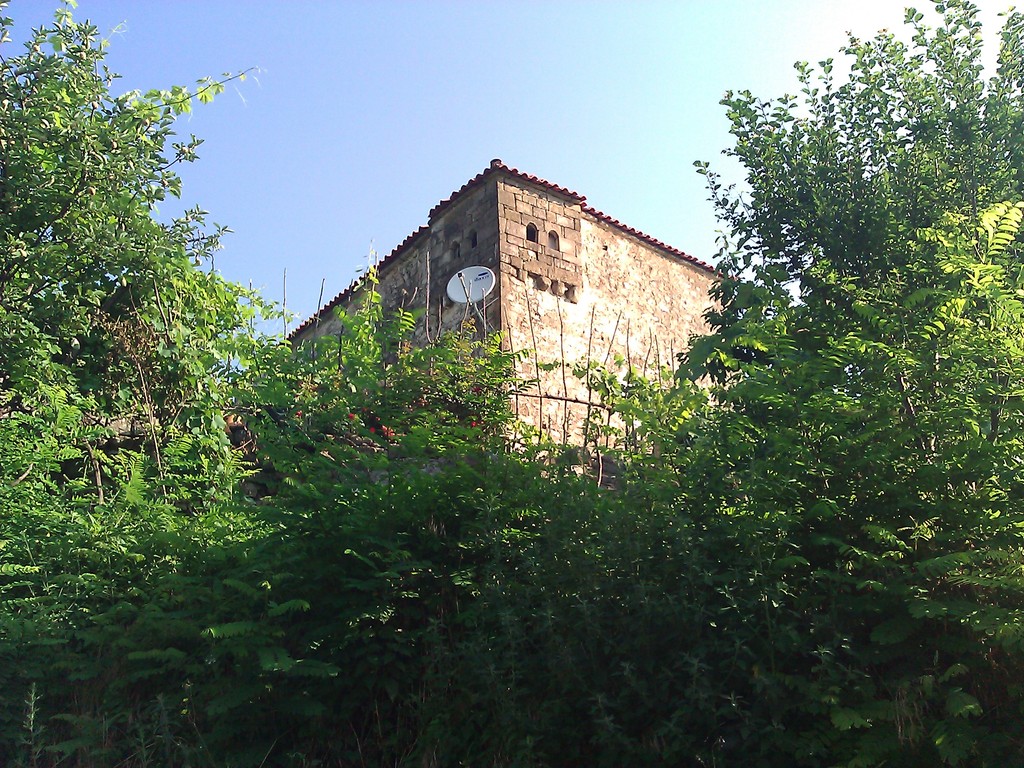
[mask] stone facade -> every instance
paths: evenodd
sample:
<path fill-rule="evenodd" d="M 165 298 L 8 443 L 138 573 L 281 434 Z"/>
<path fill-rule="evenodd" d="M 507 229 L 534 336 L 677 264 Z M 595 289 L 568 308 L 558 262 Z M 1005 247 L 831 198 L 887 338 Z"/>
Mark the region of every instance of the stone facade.
<path fill-rule="evenodd" d="M 445 297 L 446 286 L 451 275 L 460 268 L 472 265 L 486 266 L 498 273 L 499 222 L 496 216 L 496 184 L 492 181 L 447 206 L 438 206 L 431 212 L 429 224 L 414 232 L 386 258 L 377 265 L 379 280 L 378 287 L 384 311 L 402 308 L 413 310 L 427 310 L 417 323 L 414 333 L 414 342 L 424 344 L 443 332 L 460 328 L 465 321 L 475 317 L 469 305 L 453 303 Z M 344 312 L 357 308 L 362 281 L 357 280 L 290 335 L 294 345 L 316 336 L 335 335 L 342 330 Z M 492 293 L 481 308 L 489 331 L 500 329 L 500 303 L 498 293 Z"/>
<path fill-rule="evenodd" d="M 582 195 L 496 162 L 431 211 L 428 224 L 415 232 L 378 265 L 379 288 L 384 308 L 426 309 L 416 325 L 415 342 L 424 343 L 470 319 L 482 325 L 470 306 L 449 301 L 444 290 L 450 277 L 458 270 L 473 265 L 487 266 L 497 274 L 497 286 L 479 308 L 487 331 L 502 330 L 505 345 L 516 351 L 529 350 L 522 359 L 520 373 L 537 384 L 515 400 L 519 416 L 561 442 L 579 443 L 585 421 L 596 412 L 586 385 L 571 373 L 576 364 L 626 362 L 637 371 L 652 375 L 686 349 L 690 337 L 706 331 L 702 315 L 709 305 L 708 290 L 716 275 L 709 265 L 631 228 L 590 207 Z M 293 343 L 342 330 L 338 312 L 351 308 L 359 291 L 358 282 L 336 297 L 292 334 Z"/>

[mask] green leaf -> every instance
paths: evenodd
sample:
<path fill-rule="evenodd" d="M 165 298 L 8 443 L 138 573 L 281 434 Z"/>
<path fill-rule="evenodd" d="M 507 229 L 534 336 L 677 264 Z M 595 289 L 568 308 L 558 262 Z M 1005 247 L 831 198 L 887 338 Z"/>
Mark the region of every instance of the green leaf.
<path fill-rule="evenodd" d="M 908 616 L 898 616 L 887 620 L 875 626 L 871 633 L 872 642 L 887 645 L 901 643 L 911 637 L 915 632 L 917 626 L 914 620 Z"/>
<path fill-rule="evenodd" d="M 954 688 L 947 696 L 945 704 L 946 711 L 953 717 L 976 717 L 982 715 L 983 711 L 979 701 L 973 696 L 965 692 L 959 688 Z"/>
<path fill-rule="evenodd" d="M 271 617 L 275 617 L 288 614 L 288 613 L 309 611 L 310 605 L 308 601 L 300 599 L 293 599 L 280 604 L 271 602 L 271 607 L 267 610 L 267 615 Z"/>
<path fill-rule="evenodd" d="M 834 726 L 841 731 L 847 731 L 853 729 L 867 728 L 871 726 L 871 722 L 854 709 L 846 708 L 836 708 L 831 711 L 830 718 Z"/>

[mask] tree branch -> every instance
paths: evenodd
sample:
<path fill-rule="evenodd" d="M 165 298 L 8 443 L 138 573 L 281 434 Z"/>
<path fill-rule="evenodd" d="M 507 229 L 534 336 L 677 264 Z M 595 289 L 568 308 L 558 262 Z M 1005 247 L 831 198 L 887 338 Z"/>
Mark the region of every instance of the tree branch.
<path fill-rule="evenodd" d="M 34 462 L 31 462 L 23 473 L 11 483 L 11 487 L 15 487 L 25 480 L 34 468 Z"/>
<path fill-rule="evenodd" d="M 916 410 L 909 396 L 904 375 L 900 372 L 897 376 L 897 381 L 905 414 L 906 414 L 916 442 L 921 451 L 925 453 L 931 452 L 929 446 L 920 433 Z"/>

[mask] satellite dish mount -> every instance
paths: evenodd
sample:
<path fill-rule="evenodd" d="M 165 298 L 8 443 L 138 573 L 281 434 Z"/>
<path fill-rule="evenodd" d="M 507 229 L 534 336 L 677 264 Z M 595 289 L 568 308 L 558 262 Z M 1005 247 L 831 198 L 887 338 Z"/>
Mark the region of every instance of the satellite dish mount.
<path fill-rule="evenodd" d="M 446 291 L 448 298 L 455 303 L 466 304 L 470 306 L 481 321 L 486 332 L 486 321 L 478 305 L 492 292 L 496 284 L 496 278 L 494 273 L 491 269 L 481 266 L 471 266 L 456 272 L 448 281 Z"/>

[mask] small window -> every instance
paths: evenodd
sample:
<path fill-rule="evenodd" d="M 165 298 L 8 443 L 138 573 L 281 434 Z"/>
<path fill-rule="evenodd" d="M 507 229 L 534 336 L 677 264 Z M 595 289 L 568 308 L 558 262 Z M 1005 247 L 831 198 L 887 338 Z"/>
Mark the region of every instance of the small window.
<path fill-rule="evenodd" d="M 477 248 L 478 240 L 476 230 L 470 232 L 470 240 L 471 248 Z"/>
<path fill-rule="evenodd" d="M 526 237 L 527 241 L 537 243 L 539 242 L 538 237 L 538 230 L 536 226 L 532 223 L 527 225 L 526 230 Z"/>
<path fill-rule="evenodd" d="M 453 259 L 457 260 L 460 256 L 460 245 L 458 241 L 457 241 L 452 244 L 451 251 L 451 255 Z"/>
<path fill-rule="evenodd" d="M 548 248 L 554 251 L 559 251 L 559 238 L 557 233 L 553 230 L 548 232 Z"/>

